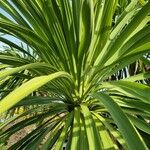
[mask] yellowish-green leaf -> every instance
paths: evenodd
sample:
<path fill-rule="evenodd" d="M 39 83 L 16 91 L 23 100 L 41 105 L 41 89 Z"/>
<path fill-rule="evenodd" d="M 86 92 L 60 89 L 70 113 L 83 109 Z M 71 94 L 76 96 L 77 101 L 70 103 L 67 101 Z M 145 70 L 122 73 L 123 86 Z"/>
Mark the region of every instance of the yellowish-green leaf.
<path fill-rule="evenodd" d="M 50 81 L 56 78 L 61 77 L 65 77 L 69 78 L 70 77 L 67 73 L 63 72 L 56 72 L 58 73 L 54 73 L 49 75 L 37 77 L 34 78 L 25 83 L 5 97 L 0 101 L 0 114 L 8 110 L 9 109 L 25 97 L 32 93 L 34 91 Z"/>

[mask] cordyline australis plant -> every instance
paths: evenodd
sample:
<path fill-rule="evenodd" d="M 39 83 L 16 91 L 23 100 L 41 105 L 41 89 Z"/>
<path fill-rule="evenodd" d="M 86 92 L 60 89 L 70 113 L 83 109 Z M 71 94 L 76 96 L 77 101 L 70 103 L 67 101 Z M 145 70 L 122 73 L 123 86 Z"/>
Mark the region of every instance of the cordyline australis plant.
<path fill-rule="evenodd" d="M 35 150 L 39 148 L 46 150 L 51 149 L 61 150 L 66 140 L 66 149 L 73 150 L 112 150 L 116 149 L 135 150 L 146 150 L 150 145 L 150 127 L 149 123 L 150 117 L 150 87 L 137 81 L 145 81 L 145 79 L 150 77 L 150 73 L 148 72 L 137 74 L 133 76 L 129 76 L 128 66 L 143 56 L 143 60 L 150 65 L 150 61 L 145 56 L 150 50 L 150 1 L 145 1 L 133 0 L 129 1 L 125 0 L 120 1 L 114 0 L 0 0 L 0 6 L 3 10 L 0 14 L 0 33 L 10 35 L 20 40 L 24 43 L 22 46 L 17 44 L 4 36 L 0 36 L 0 41 L 10 46 L 8 50 L 0 53 L 0 85 L 1 89 L 0 94 L 1 99 L 0 104 L 0 112 L 1 116 L 4 120 L 0 125 L 1 132 L 0 136 L 1 140 L 1 146 L 5 145 L 9 137 L 25 127 L 35 126 L 31 132 L 7 149 L 13 150 L 18 149 Z M 129 77 L 124 78 L 124 74 Z M 11 124 L 15 122 L 13 126 Z"/>

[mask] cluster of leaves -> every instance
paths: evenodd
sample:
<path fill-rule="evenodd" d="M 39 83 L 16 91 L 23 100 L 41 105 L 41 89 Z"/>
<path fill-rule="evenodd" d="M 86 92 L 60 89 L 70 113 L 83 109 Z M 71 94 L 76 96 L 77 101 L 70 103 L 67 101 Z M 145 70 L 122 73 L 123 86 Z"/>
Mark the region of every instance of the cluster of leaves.
<path fill-rule="evenodd" d="M 0 139 L 3 146 L 11 136 L 21 129 L 35 124 L 35 128 L 27 135 L 7 149 L 22 149 L 33 150 L 39 148 L 47 150 L 53 148 L 57 150 L 61 149 L 66 141 L 66 149 L 77 150 L 94 150 L 101 149 L 106 150 L 110 149 L 141 150 L 147 150 L 150 146 L 150 88 L 148 85 L 150 82 L 150 62 L 149 58 L 150 46 L 150 2 L 142 0 L 40 0 L 0 0 L 0 8 L 4 10 L 0 14 L 0 33 L 14 37 L 23 42 L 23 46 L 18 44 L 4 36 L 0 36 L 0 41 L 8 45 L 8 49 L 0 53 L 0 108 L 1 120 L 3 120 L 0 124 Z M 15 122 L 13 126 L 10 125 Z"/>

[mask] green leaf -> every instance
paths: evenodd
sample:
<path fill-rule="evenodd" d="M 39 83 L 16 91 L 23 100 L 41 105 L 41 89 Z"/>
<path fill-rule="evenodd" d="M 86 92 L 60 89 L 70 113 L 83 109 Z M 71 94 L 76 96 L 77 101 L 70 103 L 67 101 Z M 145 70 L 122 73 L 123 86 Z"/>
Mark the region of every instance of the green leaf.
<path fill-rule="evenodd" d="M 143 80 L 149 78 L 150 78 L 150 72 L 144 72 L 146 73 L 142 73 L 132 76 L 129 77 L 121 80 L 126 81 L 134 82 L 139 80 Z"/>
<path fill-rule="evenodd" d="M 115 145 L 112 140 L 107 130 L 100 120 L 94 116 L 95 117 L 93 117 L 99 132 L 100 137 L 103 149 L 115 150 L 113 149 L 115 149 L 114 145 Z"/>
<path fill-rule="evenodd" d="M 93 112 L 92 112 L 105 126 L 107 129 L 116 140 L 122 145 L 124 149 L 127 149 L 127 146 L 125 141 L 119 131 L 112 126 L 111 123 L 110 125 L 108 121 L 107 123 L 107 120 L 97 113 Z"/>
<path fill-rule="evenodd" d="M 64 126 L 59 138 L 58 139 L 56 144 L 55 149 L 60 150 L 61 149 L 64 142 L 67 136 L 67 133 L 72 122 L 73 118 L 73 112 L 70 112 L 67 116 L 65 122 L 64 121 Z"/>
<path fill-rule="evenodd" d="M 3 108 L 0 110 L 0 114 L 8 110 L 9 109 L 25 97 L 32 93 L 34 91 L 50 81 L 56 78 L 61 77 L 65 77 L 70 78 L 70 77 L 67 73 L 63 72 L 59 72 L 55 73 L 45 76 L 36 77 L 25 83 L 5 97 L 0 101 L 0 108 Z"/>
<path fill-rule="evenodd" d="M 18 67 L 14 68 L 9 69 L 11 68 L 4 70 L 0 71 L 0 79 L 1 79 L 8 76 L 13 74 L 27 69 L 38 68 L 42 68 L 47 66 L 47 68 L 47 69 L 52 67 L 50 66 L 45 65 L 47 64 L 42 63 L 32 63 Z M 14 57 L 13 59 L 15 59 Z"/>
<path fill-rule="evenodd" d="M 37 137 L 24 147 L 26 147 L 26 149 L 30 150 L 37 149 L 41 143 L 48 133 L 53 132 L 53 128 L 54 130 L 58 125 L 60 128 L 60 124 L 62 124 L 62 121 L 61 123 L 59 119 L 58 121 L 53 121 L 53 123 L 52 124 L 48 123 L 51 125 L 47 125 L 46 129 L 43 130 L 38 137 Z"/>
<path fill-rule="evenodd" d="M 111 81 L 113 82 L 107 82 L 106 84 L 106 82 L 103 84 L 105 88 L 114 89 L 122 93 L 132 97 L 132 96 L 136 98 L 138 98 L 147 103 L 150 103 L 150 87 L 146 85 L 138 83 L 135 83 L 127 81 L 113 81 L 115 82 Z"/>
<path fill-rule="evenodd" d="M 71 148 L 70 146 L 71 150 L 75 150 L 79 149 L 79 144 L 80 130 L 81 127 L 80 122 L 80 108 L 76 107 L 74 109 L 74 117 L 73 126 L 72 131 L 73 129 L 72 134 Z"/>
<path fill-rule="evenodd" d="M 108 110 L 112 116 L 112 117 L 116 123 L 125 140 L 127 143 L 128 148 L 131 150 L 146 150 L 148 149 L 144 143 L 142 139 L 134 127 L 128 119 L 121 109 L 114 101 L 114 100 L 107 95 L 103 93 L 94 93 L 93 96 L 94 97 L 104 104 L 105 106 Z"/>
<path fill-rule="evenodd" d="M 31 96 L 30 98 L 30 96 L 26 98 L 17 103 L 14 107 L 14 108 L 17 107 L 23 106 L 36 105 L 45 105 L 43 104 L 47 105 L 45 104 L 50 105 L 48 104 L 52 105 L 55 105 L 60 106 L 58 105 L 62 106 L 66 104 L 62 103 L 59 102 L 63 99 L 52 97 L 45 97 L 35 96 Z"/>
<path fill-rule="evenodd" d="M 81 105 L 82 115 L 83 113 L 84 118 L 84 122 L 85 126 L 86 134 L 88 141 L 89 146 L 89 150 L 97 149 L 98 146 L 100 150 L 101 149 L 100 140 L 99 134 L 94 121 L 91 113 L 86 105 Z"/>
<path fill-rule="evenodd" d="M 42 149 L 47 150 L 47 149 L 51 149 L 54 145 L 57 140 L 58 139 L 62 131 L 62 128 L 61 128 L 58 126 L 59 128 L 56 128 L 56 130 L 51 133 L 50 137 L 48 137 L 48 140 L 43 144 Z M 60 129 L 59 128 L 60 128 Z M 52 138 L 51 138 L 52 137 Z"/>
<path fill-rule="evenodd" d="M 104 48 L 97 58 L 95 62 L 95 65 L 99 64 L 103 65 L 102 64 L 108 63 L 106 62 L 110 59 L 108 58 L 112 58 L 113 55 L 117 52 L 118 52 L 118 49 L 127 41 L 130 36 L 136 29 L 139 25 L 139 23 L 140 23 L 145 19 L 143 18 L 147 17 L 150 11 L 150 3 L 148 2 L 147 4 L 143 6 L 141 10 L 139 11 L 138 12 L 133 18 L 123 31 L 117 36 L 118 37 L 113 39 L 112 38 L 113 42 L 111 41 L 108 45 L 106 44 Z M 110 63 L 108 64 L 112 63 L 113 59 Z"/>
<path fill-rule="evenodd" d="M 80 117 L 80 130 L 79 143 L 79 149 L 85 150 L 89 150 L 89 146 L 87 137 L 86 132 L 86 130 L 84 124 L 84 119 L 82 115 Z"/>
<path fill-rule="evenodd" d="M 133 115 L 128 115 L 129 118 L 133 123 L 136 127 L 145 132 L 149 134 L 150 136 L 150 127 L 149 123 L 145 122 L 147 121 L 142 120 L 137 117 L 131 116 Z"/>

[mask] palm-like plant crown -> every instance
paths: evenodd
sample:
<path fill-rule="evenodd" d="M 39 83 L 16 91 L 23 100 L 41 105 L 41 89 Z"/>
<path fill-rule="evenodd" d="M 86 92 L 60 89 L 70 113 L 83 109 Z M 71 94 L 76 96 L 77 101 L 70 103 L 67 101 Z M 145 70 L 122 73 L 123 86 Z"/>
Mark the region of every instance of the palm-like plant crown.
<path fill-rule="evenodd" d="M 0 52 L 0 83 L 1 91 L 0 112 L 2 117 L 7 117 L 6 121 L 0 124 L 2 143 L 5 143 L 9 137 L 21 129 L 34 124 L 34 129 L 27 135 L 8 149 L 36 149 L 40 147 L 43 149 L 49 149 L 54 148 L 57 150 L 61 149 L 66 139 L 67 149 L 78 150 L 120 149 L 143 150 L 148 148 L 150 144 L 148 140 L 150 132 L 149 122 L 150 116 L 150 88 L 146 85 L 135 82 L 141 80 L 144 84 L 150 76 L 149 72 L 136 75 L 130 77 L 130 72 L 127 71 L 130 64 L 141 58 L 146 65 L 150 65 L 150 61 L 145 56 L 141 57 L 150 51 L 150 27 L 149 23 L 150 19 L 150 2 L 135 0 L 131 1 L 123 0 L 26 0 L 0 0 L 0 7 L 6 13 L 0 13 L 0 32 L 14 37 L 22 41 L 23 45 L 19 45 L 1 35 L 0 40 L 11 47 L 7 51 Z M 10 127 L 7 126 L 16 120 L 16 124 Z"/>

